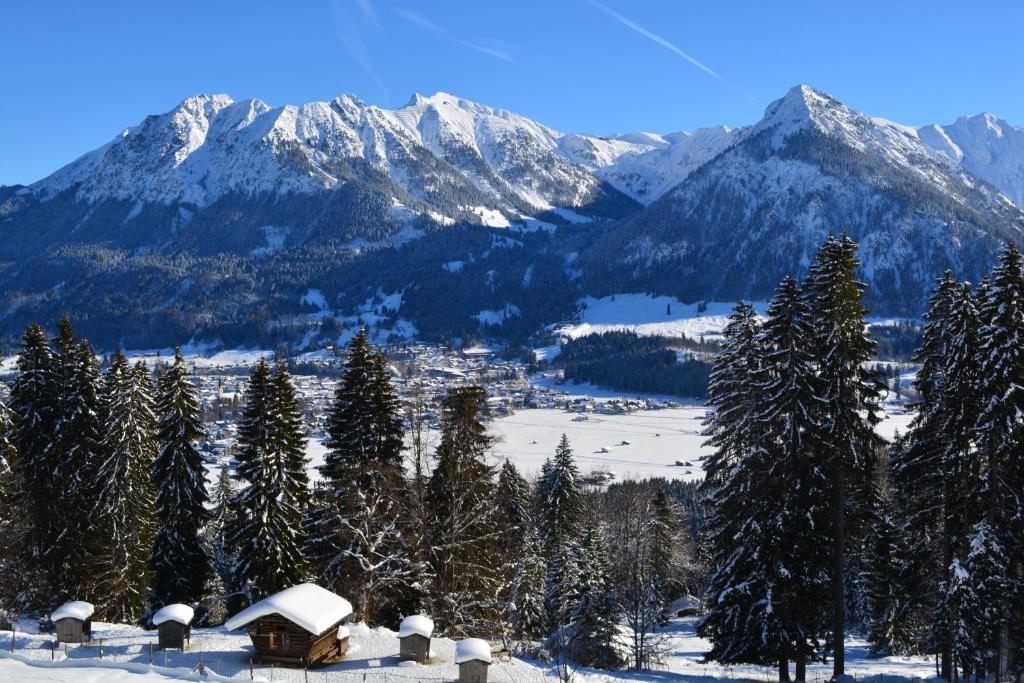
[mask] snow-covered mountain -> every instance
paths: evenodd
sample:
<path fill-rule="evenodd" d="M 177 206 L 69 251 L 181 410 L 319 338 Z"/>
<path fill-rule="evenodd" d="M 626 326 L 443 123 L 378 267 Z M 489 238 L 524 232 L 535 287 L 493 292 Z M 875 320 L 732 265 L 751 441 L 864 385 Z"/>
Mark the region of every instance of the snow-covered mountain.
<path fill-rule="evenodd" d="M 800 85 L 769 106 L 758 124 L 732 132 L 730 145 L 661 198 L 594 243 L 579 261 L 596 289 L 615 272 L 628 271 L 633 290 L 679 295 L 684 301 L 705 298 L 727 300 L 742 296 L 766 297 L 784 274 L 804 272 L 827 232 L 847 231 L 859 242 L 872 304 L 883 311 L 913 314 L 919 312 L 935 277 L 948 267 L 975 280 L 990 264 L 992 251 L 1000 240 L 1024 236 L 1024 214 L 997 188 L 981 180 L 956 159 L 924 142 L 917 130 L 873 119 L 812 88 Z"/>
<path fill-rule="evenodd" d="M 953 124 L 944 126 L 932 125 L 919 128 L 917 134 L 923 142 L 962 166 L 967 170 L 998 188 L 1018 206 L 1024 208 L 1024 128 L 1015 127 L 989 112 L 975 116 L 958 118 Z"/>
<path fill-rule="evenodd" d="M 275 107 L 258 100 L 234 101 L 226 95 L 193 96 L 165 114 L 151 116 L 31 187 L 0 187 L 0 338 L 10 338 L 30 319 L 78 309 L 94 328 L 82 330 L 97 339 L 149 345 L 195 338 L 234 338 L 237 344 L 293 327 L 324 326 L 369 315 L 433 338 L 479 333 L 523 338 L 542 325 L 569 317 L 580 298 L 635 291 L 672 296 L 684 301 L 766 298 L 783 274 L 804 272 L 825 234 L 846 229 L 860 242 L 871 306 L 879 313 L 918 314 L 934 278 L 947 268 L 977 280 L 1001 241 L 1024 235 L 1024 132 L 991 115 L 964 118 L 949 126 L 910 127 L 867 116 L 812 88 L 799 85 L 768 106 L 761 121 L 743 128 L 703 128 L 690 133 L 627 133 L 608 136 L 560 132 L 526 117 L 443 93 L 413 97 L 405 107 L 389 111 L 345 94 L 330 101 Z"/>

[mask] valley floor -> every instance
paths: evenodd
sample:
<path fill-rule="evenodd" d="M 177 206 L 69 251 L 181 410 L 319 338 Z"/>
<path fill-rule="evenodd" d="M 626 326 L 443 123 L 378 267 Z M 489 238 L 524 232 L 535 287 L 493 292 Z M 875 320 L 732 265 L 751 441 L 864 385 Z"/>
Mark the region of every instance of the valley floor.
<path fill-rule="evenodd" d="M 152 683 L 172 681 L 225 681 L 250 680 L 251 645 L 245 632 L 229 633 L 221 628 L 194 629 L 191 647 L 185 652 L 153 650 L 150 666 L 150 645 L 155 643 L 157 633 L 130 626 L 98 623 L 92 628 L 96 644 L 53 649 L 53 635 L 18 632 L 14 638 L 14 654 L 9 653 L 11 632 L 0 632 L 5 652 L 0 652 L 0 682 L 44 681 L 58 683 Z M 308 671 L 254 664 L 251 679 L 289 683 L 333 683 L 398 681 L 452 681 L 458 678 L 457 666 L 453 664 L 454 644 L 450 639 L 436 638 L 432 641 L 433 660 L 428 664 L 400 663 L 396 656 L 399 646 L 396 632 L 357 626 L 352 628 L 352 648 L 343 662 Z M 726 667 L 700 662 L 709 644 L 694 634 L 694 619 L 675 619 L 663 632 L 670 640 L 670 652 L 662 669 L 649 672 L 618 672 L 580 671 L 575 679 L 580 683 L 610 683 L 614 681 L 679 681 L 689 683 L 711 683 L 724 680 L 773 681 L 778 673 L 774 669 L 750 666 Z M 910 683 L 935 676 L 934 661 L 922 657 L 866 659 L 866 645 L 854 637 L 847 641 L 848 672 L 858 681 L 870 680 L 879 683 Z M 544 664 L 515 658 L 491 663 L 489 679 L 497 683 L 529 683 L 558 680 L 553 671 Z M 808 668 L 809 683 L 822 682 L 831 674 L 830 664 L 818 664 Z M 203 675 L 196 670 L 201 660 L 207 674 Z"/>

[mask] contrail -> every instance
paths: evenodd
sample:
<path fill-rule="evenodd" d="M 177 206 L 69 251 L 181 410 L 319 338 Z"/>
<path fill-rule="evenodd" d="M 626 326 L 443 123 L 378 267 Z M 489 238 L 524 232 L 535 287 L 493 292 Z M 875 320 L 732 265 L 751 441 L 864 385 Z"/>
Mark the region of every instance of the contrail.
<path fill-rule="evenodd" d="M 706 65 L 691 56 L 670 41 L 656 34 L 602 3 L 597 0 L 587 0 L 591 5 L 605 13 L 623 25 L 677 55 L 708 74 L 728 85 L 750 99 L 756 99 L 733 84 Z"/>
<path fill-rule="evenodd" d="M 487 46 L 467 41 L 451 36 L 448 32 L 419 13 L 409 8 L 399 7 L 393 9 L 398 16 L 409 22 L 450 42 L 469 48 L 513 64 L 514 60 L 510 53 L 498 46 Z"/>

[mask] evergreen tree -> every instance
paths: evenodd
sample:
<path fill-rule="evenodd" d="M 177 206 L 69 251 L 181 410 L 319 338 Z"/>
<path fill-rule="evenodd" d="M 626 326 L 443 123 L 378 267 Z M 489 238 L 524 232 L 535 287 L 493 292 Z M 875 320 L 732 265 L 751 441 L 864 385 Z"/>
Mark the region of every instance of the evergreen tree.
<path fill-rule="evenodd" d="M 1001 543 L 986 522 L 981 522 L 972 529 L 970 548 L 963 564 L 956 559 L 950 575 L 949 612 L 954 618 L 954 653 L 962 668 L 965 678 L 975 677 L 979 680 L 998 672 L 995 662 L 998 654 L 1000 634 L 1007 618 L 1004 608 L 1009 593 L 1010 583 L 1006 574 L 1009 560 Z"/>
<path fill-rule="evenodd" d="M 581 528 L 583 509 L 583 496 L 580 484 L 579 475 L 567 437 L 563 434 L 550 465 L 544 469 L 538 486 L 541 498 L 540 503 L 540 526 L 549 555 L 559 551 L 565 544 L 578 538 Z"/>
<path fill-rule="evenodd" d="M 427 486 L 426 508 L 430 513 L 428 537 L 433 573 L 432 594 L 439 630 L 449 636 L 478 635 L 494 629 L 488 621 L 498 600 L 500 581 L 495 524 L 494 485 L 492 469 L 484 459 L 492 440 L 481 420 L 486 412 L 486 391 L 478 386 L 452 388 L 442 404 L 441 437 L 436 456 L 436 465 Z"/>
<path fill-rule="evenodd" d="M 546 578 L 547 574 L 543 553 L 543 545 L 534 527 L 528 526 L 524 532 L 521 552 L 515 565 L 515 573 L 511 594 L 514 637 L 521 641 L 535 641 L 541 639 L 547 632 L 547 625 L 545 603 Z"/>
<path fill-rule="evenodd" d="M 892 501 L 880 493 L 877 497 L 866 534 L 865 571 L 862 580 L 866 605 L 867 621 L 866 628 L 871 656 L 909 655 L 915 653 L 917 639 L 922 635 L 914 630 L 912 583 L 918 579 L 912 572 L 914 565 L 909 561 L 903 528 L 898 524 L 894 514 Z"/>
<path fill-rule="evenodd" d="M 145 592 L 149 582 L 147 561 L 154 532 L 153 507 L 153 489 L 150 471 L 156 448 L 151 382 L 147 368 L 141 362 L 132 368 L 119 349 L 114 352 L 105 380 L 105 422 L 102 443 L 102 461 L 96 470 L 101 483 L 92 520 L 100 531 L 96 555 L 97 590 L 94 599 L 98 616 L 108 621 L 133 622 L 141 617 L 145 606 Z"/>
<path fill-rule="evenodd" d="M 678 584 L 675 568 L 676 552 L 679 534 L 677 516 L 663 486 L 658 486 L 652 500 L 652 509 L 653 521 L 651 535 L 651 558 L 654 578 L 659 595 L 663 597 L 663 622 L 667 624 L 669 617 L 669 606 L 678 592 Z"/>
<path fill-rule="evenodd" d="M 593 523 L 584 530 L 580 545 L 583 559 L 579 579 L 579 596 L 572 619 L 573 629 L 571 640 L 571 648 L 574 660 L 585 666 L 607 669 L 618 668 L 624 663 L 618 653 L 618 607 L 615 597 L 609 570 L 609 563 L 603 530 L 598 524 Z"/>
<path fill-rule="evenodd" d="M 289 408 L 289 396 L 279 396 L 282 384 L 290 384 L 283 373 L 272 374 L 267 362 L 262 358 L 251 372 L 246 398 L 238 428 L 237 475 L 245 483 L 233 500 L 239 516 L 229 541 L 236 554 L 232 585 L 250 603 L 303 581 L 306 574 L 306 564 L 302 554 L 301 511 L 299 505 L 304 496 L 296 489 L 298 482 L 294 470 L 299 457 L 296 451 L 302 440 L 301 434 L 294 433 L 298 425 L 281 411 Z"/>
<path fill-rule="evenodd" d="M 500 534 L 499 548 L 506 558 L 514 563 L 525 541 L 526 530 L 532 526 L 530 503 L 531 494 L 529 484 L 512 462 L 506 460 L 499 472 L 496 494 L 497 507 L 496 514 L 497 528 Z"/>
<path fill-rule="evenodd" d="M 952 619 L 944 614 L 938 601 L 942 585 L 948 585 L 952 578 L 949 574 L 956 553 L 963 548 L 972 513 L 967 483 L 977 478 L 973 444 L 973 431 L 981 403 L 977 385 L 978 315 L 969 285 L 956 283 L 948 271 L 938 282 L 930 300 L 921 348 L 915 353 L 915 360 L 922 365 L 915 382 L 920 395 L 916 415 L 906 440 L 892 450 L 893 478 L 902 516 L 900 525 L 907 540 L 907 561 L 915 579 L 905 586 L 907 609 L 917 611 L 932 619 L 931 647 L 940 654 L 942 676 L 948 680 L 952 677 Z M 886 651 L 890 642 L 872 643 L 880 651 Z"/>
<path fill-rule="evenodd" d="M 830 236 L 819 250 L 809 275 L 807 284 L 816 330 L 815 346 L 823 405 L 821 434 L 823 444 L 822 453 L 829 477 L 832 526 L 830 542 L 832 559 L 831 570 L 833 677 L 845 675 L 845 598 L 846 550 L 851 523 L 864 517 L 880 439 L 876 434 L 878 390 L 865 365 L 874 353 L 875 344 L 866 333 L 865 309 L 861 303 L 866 285 L 855 278 L 859 262 L 856 256 L 857 245 L 845 234 L 838 238 Z"/>
<path fill-rule="evenodd" d="M 383 355 L 372 350 L 362 329 L 349 344 L 345 370 L 327 417 L 328 451 L 322 469 L 324 480 L 322 504 L 309 517 L 310 537 L 309 550 L 318 574 L 326 584 L 354 594 L 358 615 L 371 623 L 385 617 L 400 618 L 401 602 L 419 599 L 426 572 L 409 543 L 415 518 L 405 513 L 413 498 L 404 476 L 402 465 L 403 431 L 400 408 Z"/>
<path fill-rule="evenodd" d="M 55 464 L 50 458 L 50 444 L 56 419 L 54 408 L 53 356 L 45 332 L 34 322 L 24 332 L 17 363 L 19 371 L 11 386 L 10 407 L 14 416 L 14 425 L 9 437 L 18 455 L 16 474 L 19 485 L 12 505 L 24 515 L 24 524 L 19 526 L 22 536 L 11 544 L 16 553 L 16 572 L 23 580 L 12 600 L 12 607 L 36 609 L 46 606 L 54 590 L 51 551 L 56 543 L 54 512 L 60 508 L 54 480 Z"/>
<path fill-rule="evenodd" d="M 188 372 L 180 349 L 176 349 L 174 363 L 159 376 L 156 409 L 158 417 L 157 439 L 159 450 L 153 465 L 153 475 L 156 492 L 156 516 L 159 524 L 150 558 L 150 566 L 153 573 L 151 599 L 154 610 L 171 603 L 195 604 L 201 599 L 209 577 L 210 563 L 201 535 L 207 516 L 206 505 L 209 499 L 206 489 L 204 462 L 195 444 L 204 437 L 196 391 L 188 377 Z"/>

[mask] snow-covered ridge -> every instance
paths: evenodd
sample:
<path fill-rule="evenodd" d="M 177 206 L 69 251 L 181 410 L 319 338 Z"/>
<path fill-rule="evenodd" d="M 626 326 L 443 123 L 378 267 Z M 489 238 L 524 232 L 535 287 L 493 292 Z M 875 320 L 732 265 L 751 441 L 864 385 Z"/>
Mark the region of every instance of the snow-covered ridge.
<path fill-rule="evenodd" d="M 230 193 L 309 193 L 342 186 L 347 180 L 339 171 L 339 161 L 360 159 L 385 173 L 415 197 L 424 197 L 438 184 L 437 170 L 422 167 L 425 157 L 440 160 L 489 199 L 487 210 L 538 212 L 558 207 L 573 208 L 590 200 L 603 182 L 643 204 L 649 204 L 689 177 L 696 169 L 738 141 L 770 129 L 775 145 L 802 128 L 815 127 L 857 146 L 879 146 L 891 160 L 911 167 L 919 154 L 959 167 L 995 185 L 1017 205 L 1024 203 L 1024 131 L 990 114 L 960 119 L 948 126 L 908 127 L 865 116 L 828 95 L 801 84 L 768 106 L 762 121 L 737 131 L 721 126 L 668 134 L 636 132 L 604 136 L 560 132 L 522 115 L 441 92 L 427 96 L 416 94 L 400 109 L 386 110 L 346 93 L 330 101 L 273 107 L 258 99 L 236 101 L 224 94 L 192 96 L 167 113 L 151 116 L 29 188 L 44 200 L 72 187 L 88 203 L 111 199 L 166 204 L 181 202 L 203 207 Z"/>

